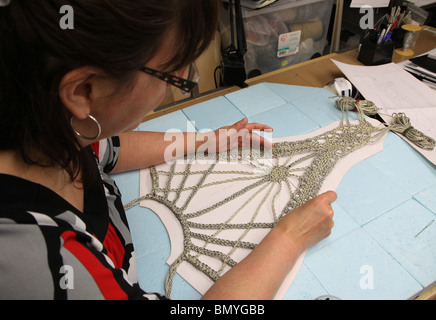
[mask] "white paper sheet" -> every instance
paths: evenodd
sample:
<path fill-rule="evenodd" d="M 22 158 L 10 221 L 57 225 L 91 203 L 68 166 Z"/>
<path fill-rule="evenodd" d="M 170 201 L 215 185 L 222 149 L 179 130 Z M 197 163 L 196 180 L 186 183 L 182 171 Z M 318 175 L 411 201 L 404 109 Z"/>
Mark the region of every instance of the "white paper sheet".
<path fill-rule="evenodd" d="M 332 60 L 367 100 L 374 102 L 378 108 L 382 109 L 379 114 L 388 124 L 392 121 L 391 114 L 404 112 L 411 121 L 412 125 L 418 130 L 430 137 L 436 140 L 436 91 L 431 89 L 420 81 L 407 72 L 400 66 L 393 63 L 377 66 L 359 66 L 351 65 Z M 432 151 L 427 151 L 416 146 L 401 135 L 398 135 L 403 138 L 431 162 L 436 165 L 436 149 Z"/>
<path fill-rule="evenodd" d="M 156 213 L 164 224 L 170 237 L 171 245 L 171 253 L 167 262 L 170 266 L 183 252 L 183 241 L 184 237 L 180 223 L 171 211 L 165 206 L 153 200 L 146 200 L 141 202 L 141 206 L 149 208 Z M 319 193 L 336 189 L 345 174 L 352 166 L 374 154 L 383 150 L 383 143 L 384 139 L 380 139 L 377 143 L 371 144 L 352 153 L 338 162 L 333 170 L 324 181 Z M 200 190 L 188 208 L 191 213 L 206 207 L 220 199 L 241 189 L 246 185 L 247 181 L 237 181 L 230 183 L 209 187 Z M 211 279 L 188 263 L 184 261 L 179 267 L 177 272 L 198 291 L 203 295 L 213 283 Z M 200 217 L 194 222 L 203 223 L 218 223 L 223 222 L 229 217 L 225 216 L 233 212 L 243 204 L 250 195 L 248 194 L 239 197 L 217 211 L 215 216 Z M 292 283 L 300 268 L 304 258 L 305 253 L 299 257 L 297 262 L 286 278 L 274 299 L 282 299 Z M 298 141 L 317 136 L 339 126 L 339 121 L 330 125 L 311 133 L 299 136 L 274 139 L 274 143 L 285 141 Z M 152 190 L 152 183 L 149 169 L 140 171 L 140 193 L 141 197 L 149 194 Z M 250 218 L 269 189 L 267 188 L 257 195 L 257 199 L 245 207 L 241 219 Z M 243 171 L 256 170 L 246 164 L 236 163 L 218 164 L 215 170 L 232 171 Z M 283 190 L 276 199 L 276 206 L 279 213 L 289 200 L 289 193 L 284 186 Z M 262 229 L 250 234 L 247 240 L 253 243 L 259 243 L 270 230 Z M 270 222 L 272 214 L 270 209 L 265 204 L 255 221 Z M 238 250 L 232 258 L 239 263 L 250 251 L 246 249 Z M 190 170 L 192 172 L 200 171 L 208 168 L 203 163 L 193 164 Z M 241 230 L 234 230 L 226 233 L 226 239 L 235 240 Z M 210 175 L 211 180 L 207 180 L 207 183 L 223 180 L 223 176 L 217 175 Z M 170 164 L 163 164 L 156 167 L 157 170 L 169 171 Z M 183 172 L 186 164 L 176 164 L 176 172 Z M 378 121 L 368 119 L 375 126 L 381 126 Z M 213 265 L 214 261 L 210 260 L 206 256 L 204 261 Z M 213 247 L 213 251 L 222 249 Z M 270 202 L 272 197 L 269 197 L 267 202 Z M 231 176 L 224 179 L 235 178 Z M 190 185 L 187 180 L 186 186 Z M 182 193 L 181 197 L 187 196 Z M 203 222 L 205 218 L 209 220 Z M 272 194 L 275 194 L 276 188 Z"/>
<path fill-rule="evenodd" d="M 419 7 L 421 7 L 426 6 L 431 4 L 435 4 L 436 2 L 435 0 L 409 0 L 409 2 L 411 2 L 418 6 Z"/>
<path fill-rule="evenodd" d="M 388 7 L 390 2 L 390 0 L 352 0 L 350 6 L 352 8 L 360 7 L 365 6 L 370 6 L 374 8 L 384 7 Z"/>

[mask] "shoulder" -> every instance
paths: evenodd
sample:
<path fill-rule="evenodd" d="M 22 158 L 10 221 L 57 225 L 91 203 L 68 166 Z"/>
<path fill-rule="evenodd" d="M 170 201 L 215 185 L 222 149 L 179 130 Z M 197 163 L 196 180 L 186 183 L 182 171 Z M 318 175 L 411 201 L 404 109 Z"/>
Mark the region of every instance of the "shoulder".
<path fill-rule="evenodd" d="M 118 136 L 115 136 L 108 138 L 94 143 L 90 146 L 99 164 L 105 173 L 109 173 L 115 166 L 118 160 L 120 149 L 120 140 Z"/>

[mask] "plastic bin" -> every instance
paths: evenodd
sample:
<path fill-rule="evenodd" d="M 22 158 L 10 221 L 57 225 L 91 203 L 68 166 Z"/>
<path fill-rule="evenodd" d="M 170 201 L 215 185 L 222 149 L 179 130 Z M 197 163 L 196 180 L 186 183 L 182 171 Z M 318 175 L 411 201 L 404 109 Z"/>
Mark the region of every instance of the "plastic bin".
<path fill-rule="evenodd" d="M 263 9 L 254 10 L 242 7 L 247 44 L 247 52 L 245 56 L 246 69 L 248 76 L 262 74 L 305 61 L 309 60 L 316 54 L 322 55 L 326 44 L 326 39 L 330 21 L 334 0 L 281 0 Z"/>

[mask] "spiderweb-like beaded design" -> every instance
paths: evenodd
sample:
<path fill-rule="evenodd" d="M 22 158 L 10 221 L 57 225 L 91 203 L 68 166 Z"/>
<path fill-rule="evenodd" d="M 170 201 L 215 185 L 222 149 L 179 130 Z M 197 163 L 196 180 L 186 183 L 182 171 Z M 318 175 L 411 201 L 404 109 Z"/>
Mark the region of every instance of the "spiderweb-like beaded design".
<path fill-rule="evenodd" d="M 252 149 L 239 149 L 216 155 L 217 159 L 232 159 L 244 164 L 244 170 L 232 170 L 232 165 L 223 166 L 216 162 L 198 165 L 199 157 L 185 158 L 185 164 L 181 166 L 176 163 L 162 165 L 151 168 L 152 190 L 149 194 L 128 205 L 127 209 L 143 200 L 151 200 L 159 202 L 169 208 L 180 223 L 184 236 L 183 252 L 172 264 L 166 278 L 166 295 L 171 297 L 173 279 L 181 263 L 186 261 L 214 281 L 237 263 L 234 256 L 238 250 L 253 250 L 257 244 L 250 240 L 250 233 L 261 230 L 268 231 L 285 215 L 318 195 L 322 184 L 340 159 L 361 148 L 380 139 L 388 129 L 384 127 L 375 127 L 365 120 L 363 113 L 359 112 L 358 121 L 352 123 L 348 122 L 348 112 L 343 111 L 347 117 L 340 122 L 339 126 L 318 136 L 300 141 L 287 141 L 276 143 L 269 154 Z M 215 196 L 212 192 L 207 200 L 201 191 L 219 187 L 226 191 L 224 196 Z M 267 220 L 258 218 L 261 210 L 269 210 L 272 216 Z M 237 237 L 229 237 L 226 231 L 238 231 Z M 200 208 L 193 206 L 193 203 L 205 203 Z M 203 257 L 213 258 L 213 263 Z M 242 197 L 243 201 L 235 202 Z"/>

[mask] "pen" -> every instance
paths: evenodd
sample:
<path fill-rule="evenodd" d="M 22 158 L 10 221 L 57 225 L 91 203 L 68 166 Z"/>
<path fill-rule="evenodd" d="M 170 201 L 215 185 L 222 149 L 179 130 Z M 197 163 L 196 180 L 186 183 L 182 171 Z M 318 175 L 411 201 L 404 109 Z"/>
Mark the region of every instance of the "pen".
<path fill-rule="evenodd" d="M 393 25 L 394 24 L 388 24 L 387 29 L 385 35 L 387 35 L 391 29 Z"/>
<path fill-rule="evenodd" d="M 378 39 L 377 44 L 380 44 L 384 37 L 386 32 L 386 29 L 383 29 Z"/>
<path fill-rule="evenodd" d="M 399 23 L 401 17 L 398 17 L 398 18 L 392 27 L 391 30 L 394 30 L 397 26 Z"/>
<path fill-rule="evenodd" d="M 405 24 L 410 22 L 407 20 L 411 19 L 411 11 L 408 11 L 407 14 L 406 13 L 402 19 L 401 24 Z"/>
<path fill-rule="evenodd" d="M 401 10 L 401 6 L 395 6 L 397 7 L 392 7 L 391 12 L 391 16 L 390 14 L 388 22 L 391 24 L 393 24 L 397 19 L 400 14 Z"/>
<path fill-rule="evenodd" d="M 385 15 L 384 15 L 378 20 L 374 26 L 374 30 L 377 30 L 378 28 L 383 22 L 387 15 L 386 13 Z"/>
<path fill-rule="evenodd" d="M 382 41 L 381 44 L 382 44 L 390 38 L 391 38 L 392 34 L 392 32 L 389 32 Z"/>
<path fill-rule="evenodd" d="M 370 29 L 366 29 L 364 33 L 363 38 L 364 39 L 368 38 L 369 35 L 370 37 L 372 30 Z"/>

